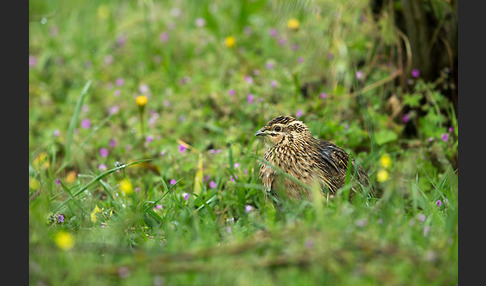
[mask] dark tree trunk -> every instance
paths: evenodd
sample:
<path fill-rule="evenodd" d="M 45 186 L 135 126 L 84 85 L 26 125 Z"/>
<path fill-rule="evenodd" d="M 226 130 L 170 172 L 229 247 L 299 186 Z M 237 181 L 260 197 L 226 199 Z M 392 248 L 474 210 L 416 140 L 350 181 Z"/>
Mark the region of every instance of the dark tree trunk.
<path fill-rule="evenodd" d="M 447 74 L 446 85 L 439 86 L 441 92 L 453 102 L 457 116 L 457 106 L 458 102 L 457 98 L 458 38 L 458 5 L 457 0 L 444 1 L 404 0 L 370 0 L 371 9 L 376 16 L 379 16 L 383 8 L 387 5 L 393 5 L 397 28 L 405 34 L 410 45 L 411 55 L 411 66 L 407 68 L 407 54 L 402 60 L 404 71 L 403 76 L 409 77 L 412 69 L 418 69 L 420 72 L 420 77 L 427 81 L 434 81 L 445 73 Z"/>

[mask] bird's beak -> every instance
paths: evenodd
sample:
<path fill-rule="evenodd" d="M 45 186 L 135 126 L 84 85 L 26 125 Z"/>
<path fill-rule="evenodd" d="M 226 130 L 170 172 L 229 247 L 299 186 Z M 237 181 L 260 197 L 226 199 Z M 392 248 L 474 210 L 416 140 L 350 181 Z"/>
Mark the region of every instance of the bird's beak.
<path fill-rule="evenodd" d="M 263 128 L 261 128 L 261 129 L 257 131 L 254 135 L 255 136 L 257 136 L 266 135 L 265 131 L 267 131 Z"/>

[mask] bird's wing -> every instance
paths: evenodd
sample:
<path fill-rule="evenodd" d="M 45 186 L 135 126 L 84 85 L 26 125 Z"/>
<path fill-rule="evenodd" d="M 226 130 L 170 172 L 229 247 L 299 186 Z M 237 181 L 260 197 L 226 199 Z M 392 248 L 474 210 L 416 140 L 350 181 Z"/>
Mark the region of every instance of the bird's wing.
<path fill-rule="evenodd" d="M 319 150 L 318 154 L 319 158 L 326 164 L 333 169 L 338 173 L 345 173 L 348 167 L 348 163 L 349 155 L 342 149 L 334 144 L 324 140 L 320 139 L 318 141 Z"/>

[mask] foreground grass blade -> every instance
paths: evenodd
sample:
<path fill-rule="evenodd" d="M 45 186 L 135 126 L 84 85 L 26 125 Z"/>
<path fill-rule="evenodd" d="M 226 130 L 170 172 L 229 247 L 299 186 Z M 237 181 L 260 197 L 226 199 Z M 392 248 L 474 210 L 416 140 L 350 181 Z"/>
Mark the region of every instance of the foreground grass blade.
<path fill-rule="evenodd" d="M 96 177 L 88 183 L 82 187 L 76 192 L 62 203 L 60 205 L 54 212 L 56 212 L 60 210 L 63 206 L 73 198 L 74 198 L 92 186 L 98 182 L 103 178 L 116 171 L 139 163 L 149 161 L 153 159 L 143 159 L 134 162 L 122 165 L 106 171 L 102 173 Z"/>
<path fill-rule="evenodd" d="M 74 131 L 77 125 L 78 121 L 79 114 L 85 97 L 89 88 L 91 85 L 92 81 L 90 79 L 85 85 L 80 95 L 76 104 L 75 109 L 68 128 L 68 131 L 66 143 L 66 152 L 64 160 L 62 167 L 59 168 L 58 172 L 65 168 L 69 163 L 71 159 L 71 152 L 72 144 L 74 133 Z"/>

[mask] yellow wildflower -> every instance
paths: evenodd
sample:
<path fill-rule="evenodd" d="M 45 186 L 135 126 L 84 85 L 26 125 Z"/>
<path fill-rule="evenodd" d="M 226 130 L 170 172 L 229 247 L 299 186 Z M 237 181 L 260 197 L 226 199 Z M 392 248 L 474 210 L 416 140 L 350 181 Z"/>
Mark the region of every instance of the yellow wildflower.
<path fill-rule="evenodd" d="M 101 211 L 97 205 L 96 206 L 90 216 L 91 221 L 95 223 L 97 220 L 96 214 L 100 212 L 101 212 Z"/>
<path fill-rule="evenodd" d="M 31 178 L 33 177 L 29 178 L 29 188 L 33 190 L 34 190 L 38 189 L 40 185 L 38 180 L 35 178 Z"/>
<path fill-rule="evenodd" d="M 136 104 L 141 107 L 144 107 L 147 103 L 148 100 L 146 96 L 142 95 L 136 98 Z"/>
<path fill-rule="evenodd" d="M 75 182 L 77 175 L 77 173 L 76 172 L 72 170 L 73 171 L 68 172 L 68 174 L 66 176 L 65 180 L 67 183 L 71 183 Z"/>
<path fill-rule="evenodd" d="M 110 10 L 107 5 L 100 5 L 98 8 L 97 12 L 97 16 L 101 19 L 107 19 L 110 15 Z"/>
<path fill-rule="evenodd" d="M 391 165 L 391 156 L 390 158 L 389 154 L 384 154 L 384 156 L 383 154 L 379 160 L 380 164 L 383 168 L 389 168 Z"/>
<path fill-rule="evenodd" d="M 71 249 L 74 245 L 74 239 L 73 235 L 67 232 L 63 231 L 59 231 L 55 236 L 55 242 L 58 246 L 60 248 L 63 250 L 67 250 Z"/>
<path fill-rule="evenodd" d="M 300 24 L 298 20 L 296 19 L 290 19 L 287 24 L 288 28 L 292 30 L 297 30 L 299 28 L 299 24 Z"/>
<path fill-rule="evenodd" d="M 32 164 L 35 170 L 40 168 L 43 169 L 47 169 L 50 165 L 49 161 L 47 159 L 47 152 L 42 152 L 33 160 Z"/>
<path fill-rule="evenodd" d="M 235 38 L 231 36 L 227 37 L 226 36 L 225 42 L 226 46 L 230 48 L 234 47 L 235 45 Z"/>
<path fill-rule="evenodd" d="M 379 172 L 378 170 L 377 177 L 377 181 L 380 182 L 384 182 L 388 180 L 389 178 L 389 174 L 387 170 L 383 169 L 382 168 Z"/>
<path fill-rule="evenodd" d="M 128 179 L 124 179 L 120 184 L 120 189 L 122 190 L 125 195 L 129 195 L 133 193 L 133 187 L 129 180 Z"/>

